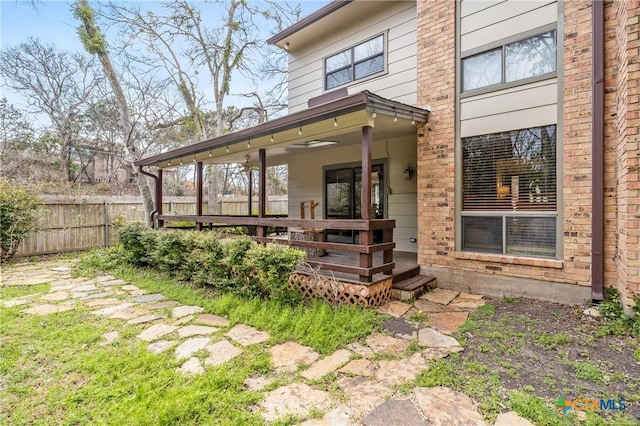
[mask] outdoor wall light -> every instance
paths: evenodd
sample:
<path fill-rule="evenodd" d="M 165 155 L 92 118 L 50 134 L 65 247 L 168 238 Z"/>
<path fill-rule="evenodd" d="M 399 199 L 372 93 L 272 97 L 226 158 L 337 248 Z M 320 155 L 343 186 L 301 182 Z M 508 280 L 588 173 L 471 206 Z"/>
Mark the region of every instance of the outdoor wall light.
<path fill-rule="evenodd" d="M 403 174 L 404 180 L 408 181 L 411 180 L 414 174 L 414 170 L 412 166 L 408 163 L 406 168 L 403 170 Z"/>
<path fill-rule="evenodd" d="M 301 137 L 302 133 L 302 127 L 300 123 L 298 133 L 298 135 L 300 135 Z"/>
<path fill-rule="evenodd" d="M 273 132 L 271 133 L 270 142 L 273 143 L 274 141 L 274 137 Z"/>
<path fill-rule="evenodd" d="M 338 127 L 337 115 L 336 117 L 335 115 L 333 125 L 334 127 Z"/>
<path fill-rule="evenodd" d="M 250 136 L 248 139 L 247 148 L 251 148 L 251 141 Z"/>

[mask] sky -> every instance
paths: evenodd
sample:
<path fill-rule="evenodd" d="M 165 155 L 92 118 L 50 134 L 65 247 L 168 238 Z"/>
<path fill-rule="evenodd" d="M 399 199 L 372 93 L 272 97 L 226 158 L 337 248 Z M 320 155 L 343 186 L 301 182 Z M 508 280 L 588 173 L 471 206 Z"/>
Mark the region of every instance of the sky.
<path fill-rule="evenodd" d="M 77 23 L 71 11 L 72 2 L 60 0 L 0 0 L 0 49 L 12 47 L 33 37 L 54 45 L 61 50 L 76 52 L 84 52 L 83 48 L 76 33 Z M 289 0 L 291 4 L 300 4 L 303 17 L 327 4 L 330 0 Z M 4 87 L 0 87 L 0 97 L 5 97 L 17 106 L 23 104 L 20 94 L 13 93 Z M 232 82 L 231 93 L 238 93 L 242 92 L 243 79 L 239 76 Z M 213 13 L 216 6 L 215 2 L 206 3 L 201 0 L 194 0 L 193 3 L 198 4 L 203 12 L 209 7 Z M 148 0 L 138 0 L 141 6 L 153 9 L 160 7 L 160 2 Z M 227 105 L 233 104 L 238 106 L 247 101 L 242 98 L 231 98 Z M 263 39 L 268 38 L 271 34 L 271 28 L 264 28 Z M 99 7 L 100 2 L 90 0 L 90 4 L 95 8 Z M 107 32 L 107 40 L 112 35 Z M 255 2 L 260 0 L 249 0 Z"/>

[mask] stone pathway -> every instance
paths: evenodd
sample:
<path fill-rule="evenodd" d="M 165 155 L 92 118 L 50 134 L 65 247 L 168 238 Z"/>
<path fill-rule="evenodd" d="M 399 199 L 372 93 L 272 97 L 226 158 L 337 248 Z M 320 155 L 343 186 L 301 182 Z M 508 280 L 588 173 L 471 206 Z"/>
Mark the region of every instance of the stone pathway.
<path fill-rule="evenodd" d="M 197 375 L 230 362 L 243 355 L 247 347 L 259 345 L 271 355 L 271 372 L 265 376 L 255 375 L 247 379 L 244 385 L 247 390 L 259 392 L 276 381 L 282 385 L 265 393 L 256 407 L 268 424 L 288 415 L 306 416 L 310 413 L 323 413 L 322 417 L 303 421 L 304 426 L 335 425 L 486 425 L 473 401 L 463 394 L 445 387 L 416 388 L 408 393 L 399 393 L 396 386 L 410 381 L 427 369 L 429 360 L 442 358 L 464 350 L 452 336 L 465 321 L 470 312 L 485 304 L 482 296 L 435 288 L 411 304 L 394 300 L 379 308 L 379 312 L 390 316 L 384 323 L 385 334 L 376 333 L 324 357 L 311 348 L 292 341 L 270 345 L 268 333 L 244 324 L 231 325 L 227 318 L 204 312 L 203 307 L 183 305 L 160 294 L 149 294 L 144 290 L 114 277 L 72 278 L 73 261 L 62 260 L 17 265 L 2 273 L 0 286 L 31 286 L 48 283 L 49 290 L 47 294 L 35 293 L 0 302 L 2 308 L 16 307 L 25 314 L 44 316 L 72 310 L 84 305 L 96 315 L 109 320 L 114 329 L 102 335 L 101 346 L 110 345 L 122 338 L 119 329 L 126 324 L 140 327 L 136 338 L 154 355 L 170 351 L 180 363 L 177 372 L 186 376 Z M 514 412 L 501 414 L 495 425 L 531 425 Z M 415 324 L 421 319 L 427 319 L 430 327 L 419 327 Z M 335 384 L 332 393 L 327 391 L 327 380 Z"/>

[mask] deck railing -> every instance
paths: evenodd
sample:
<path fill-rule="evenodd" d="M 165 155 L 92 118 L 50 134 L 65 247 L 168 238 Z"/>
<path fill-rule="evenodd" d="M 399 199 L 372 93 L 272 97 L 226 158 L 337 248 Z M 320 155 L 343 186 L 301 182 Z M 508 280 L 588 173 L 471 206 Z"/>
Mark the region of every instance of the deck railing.
<path fill-rule="evenodd" d="M 310 256 L 307 262 L 312 266 L 325 270 L 352 275 L 360 282 L 372 282 L 374 275 L 379 274 L 391 275 L 395 264 L 393 260 L 393 250 L 395 246 L 393 239 L 393 230 L 395 226 L 395 220 L 381 219 L 368 220 L 358 219 L 298 219 L 272 216 L 262 217 L 253 216 L 169 215 L 158 215 L 158 223 L 169 223 L 174 221 L 187 222 L 194 222 L 197 229 L 212 227 L 228 227 L 243 226 L 247 227 L 249 235 L 257 241 L 264 243 L 269 242 L 280 243 L 310 249 L 356 253 L 358 257 L 357 265 L 333 262 L 329 258 Z M 278 238 L 274 235 L 268 235 L 269 228 L 295 232 L 300 229 L 315 232 L 322 232 L 326 230 L 353 231 L 358 235 L 357 244 L 321 241 L 307 241 Z M 382 251 L 382 257 L 373 255 Z M 376 257 L 381 260 L 376 261 Z"/>

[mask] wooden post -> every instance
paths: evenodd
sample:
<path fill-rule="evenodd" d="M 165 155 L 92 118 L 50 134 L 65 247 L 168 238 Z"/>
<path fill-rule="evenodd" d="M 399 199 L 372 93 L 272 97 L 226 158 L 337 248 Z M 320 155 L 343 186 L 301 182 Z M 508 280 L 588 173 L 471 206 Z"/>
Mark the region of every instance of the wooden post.
<path fill-rule="evenodd" d="M 266 197 L 267 187 L 266 182 L 267 178 L 266 169 L 266 151 L 263 147 L 259 151 L 259 188 L 258 213 L 258 217 L 262 218 L 266 216 Z M 265 237 L 267 228 L 264 226 L 259 226 L 257 230 L 257 237 Z"/>
<path fill-rule="evenodd" d="M 203 162 L 197 162 L 196 165 L 196 214 L 199 218 L 203 213 Z M 196 230 L 201 231 L 202 229 L 202 222 L 196 221 Z"/>
<path fill-rule="evenodd" d="M 371 132 L 372 128 L 369 126 L 363 126 L 362 131 L 362 174 L 361 197 L 361 218 L 365 220 L 371 220 L 371 182 L 372 160 L 372 137 Z"/>
<path fill-rule="evenodd" d="M 156 184 L 155 190 L 156 194 L 156 205 L 157 215 L 159 216 L 163 214 L 163 202 L 162 198 L 163 194 L 162 195 L 163 179 L 163 169 L 158 169 L 158 178 L 155 182 Z M 157 224 L 158 228 L 162 228 L 164 224 L 162 220 L 158 219 Z"/>

